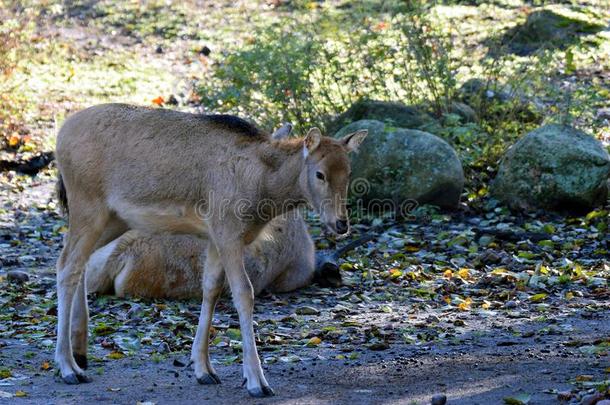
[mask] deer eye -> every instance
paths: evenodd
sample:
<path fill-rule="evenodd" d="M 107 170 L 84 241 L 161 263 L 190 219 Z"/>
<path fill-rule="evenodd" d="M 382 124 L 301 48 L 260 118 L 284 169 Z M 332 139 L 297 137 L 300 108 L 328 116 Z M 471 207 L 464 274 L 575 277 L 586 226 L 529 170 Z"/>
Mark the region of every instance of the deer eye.
<path fill-rule="evenodd" d="M 325 176 L 322 172 L 318 171 L 317 170 L 316 175 L 317 179 L 324 181 L 325 180 Z"/>

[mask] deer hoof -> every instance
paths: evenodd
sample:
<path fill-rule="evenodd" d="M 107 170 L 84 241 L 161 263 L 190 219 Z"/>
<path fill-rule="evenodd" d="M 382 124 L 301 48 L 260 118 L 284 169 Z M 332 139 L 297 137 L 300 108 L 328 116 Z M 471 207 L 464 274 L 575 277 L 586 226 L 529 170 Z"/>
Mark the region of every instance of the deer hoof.
<path fill-rule="evenodd" d="M 85 374 L 76 374 L 76 376 L 79 382 L 82 383 L 88 383 L 92 382 L 92 379 Z"/>
<path fill-rule="evenodd" d="M 267 386 L 262 386 L 260 387 L 255 388 L 251 389 L 248 389 L 249 395 L 256 398 L 269 397 L 274 396 L 275 394 L 271 387 Z"/>
<path fill-rule="evenodd" d="M 211 373 L 209 374 L 205 374 L 201 377 L 197 377 L 197 379 L 198 383 L 204 385 L 217 384 L 221 384 L 221 381 L 219 377 L 215 373 Z"/>
<path fill-rule="evenodd" d="M 88 364 L 87 357 L 86 355 L 81 354 L 73 353 L 73 356 L 75 360 L 77 365 L 82 369 L 84 370 L 87 369 Z"/>
<path fill-rule="evenodd" d="M 65 383 L 71 385 L 75 385 L 80 383 L 79 379 L 76 374 L 72 373 L 62 377 L 62 378 Z"/>

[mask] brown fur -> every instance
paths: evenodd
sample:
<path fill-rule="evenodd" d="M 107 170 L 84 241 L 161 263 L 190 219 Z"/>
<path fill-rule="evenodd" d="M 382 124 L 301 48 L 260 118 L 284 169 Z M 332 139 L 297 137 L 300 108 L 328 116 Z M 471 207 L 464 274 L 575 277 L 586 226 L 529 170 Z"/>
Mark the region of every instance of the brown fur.
<path fill-rule="evenodd" d="M 192 352 L 196 378 L 201 384 L 219 383 L 209 358 L 208 336 L 216 300 L 222 289 L 224 277 L 228 280 L 239 317 L 243 343 L 243 373 L 248 391 L 254 396 L 267 396 L 273 393 L 264 376 L 256 349 L 253 325 L 253 289 L 244 267 L 244 248 L 257 238 L 267 222 L 301 204 L 309 203 L 319 214 L 322 221 L 333 231 L 348 232 L 345 202 L 349 172 L 348 152 L 355 149 L 367 133 L 357 132 L 339 140 L 323 138 L 318 129 L 312 129 L 301 141 L 272 141 L 268 135 L 250 136 L 250 127 L 235 119 L 214 119 L 168 110 L 143 108 L 119 104 L 107 104 L 86 109 L 68 118 L 58 134 L 56 152 L 57 163 L 65 188 L 69 211 L 69 230 L 57 264 L 58 308 L 58 337 L 55 357 L 62 377 L 67 383 L 76 383 L 88 380 L 75 360 L 86 355 L 88 315 L 84 269 L 91 253 L 118 237 L 129 229 L 146 233 L 163 233 L 188 234 L 209 239 L 202 284 L 202 309 Z M 303 153 L 296 153 L 298 142 L 303 145 Z M 324 173 L 327 181 L 317 179 L 317 173 Z M 273 156 L 273 165 L 265 160 Z"/>
<path fill-rule="evenodd" d="M 201 282 L 203 265 L 208 245 L 207 240 L 188 235 L 150 234 L 137 231 L 129 231 L 92 254 L 86 268 L 87 291 L 105 294 L 115 294 L 120 297 L 129 296 L 152 298 L 183 299 L 203 298 Z M 272 292 L 288 292 L 308 285 L 313 281 L 315 261 L 313 242 L 308 234 L 305 222 L 296 211 L 275 218 L 269 222 L 256 240 L 247 247 L 245 254 L 245 268 L 253 287 L 255 296 L 265 290 Z M 228 286 L 225 282 L 225 291 Z"/>

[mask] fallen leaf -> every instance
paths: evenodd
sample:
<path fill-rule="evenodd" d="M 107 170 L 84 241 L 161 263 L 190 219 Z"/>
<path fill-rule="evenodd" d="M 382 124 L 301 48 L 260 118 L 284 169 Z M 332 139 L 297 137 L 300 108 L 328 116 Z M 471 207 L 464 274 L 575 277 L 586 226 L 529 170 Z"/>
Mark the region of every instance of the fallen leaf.
<path fill-rule="evenodd" d="M 121 359 L 125 357 L 126 356 L 122 353 L 117 351 L 113 351 L 106 356 L 109 358 L 115 360 Z"/>
<path fill-rule="evenodd" d="M 10 137 L 8 143 L 10 147 L 14 147 L 18 146 L 21 140 L 21 136 L 19 134 L 15 133 L 13 133 Z"/>
<path fill-rule="evenodd" d="M 535 302 L 539 302 L 547 298 L 548 294 L 544 293 L 539 293 L 530 297 L 530 301 Z"/>
<path fill-rule="evenodd" d="M 508 405 L 525 405 L 529 404 L 531 397 L 531 396 L 525 393 L 520 393 L 512 397 L 505 397 L 504 399 L 504 403 Z"/>
<path fill-rule="evenodd" d="M 306 346 L 309 347 L 314 347 L 320 344 L 323 341 L 318 337 L 313 337 L 307 342 Z"/>

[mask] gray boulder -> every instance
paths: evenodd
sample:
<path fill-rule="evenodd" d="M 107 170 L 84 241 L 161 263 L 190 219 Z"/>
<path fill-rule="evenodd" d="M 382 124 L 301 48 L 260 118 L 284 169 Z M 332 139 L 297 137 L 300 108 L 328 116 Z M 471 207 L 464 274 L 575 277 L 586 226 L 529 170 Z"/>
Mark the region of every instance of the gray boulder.
<path fill-rule="evenodd" d="M 454 208 L 458 205 L 464 184 L 464 176 L 461 163 L 452 147 L 439 137 L 423 131 L 395 128 L 375 120 L 361 120 L 342 128 L 335 136 L 340 137 L 360 129 L 369 129 L 369 134 L 352 159 L 352 186 L 350 190 L 351 195 L 362 199 L 366 205 L 374 201 L 391 200 L 399 210 L 412 207 L 412 199 L 419 204 L 430 204 L 445 208 Z"/>
<path fill-rule="evenodd" d="M 527 134 L 508 150 L 501 162 L 498 173 L 491 186 L 491 194 L 515 210 L 546 209 L 577 212 L 588 210 L 605 202 L 608 194 L 607 180 L 610 173 L 610 157 L 599 141 L 583 132 L 568 126 L 554 125 L 546 125 Z"/>
<path fill-rule="evenodd" d="M 393 102 L 373 100 L 362 100 L 355 103 L 347 110 L 327 125 L 327 132 L 331 134 L 336 132 L 346 125 L 359 120 L 376 120 L 399 128 L 418 129 L 424 129 L 428 126 L 437 124 L 436 121 L 428 114 L 418 107 L 410 106 L 397 102 Z"/>

